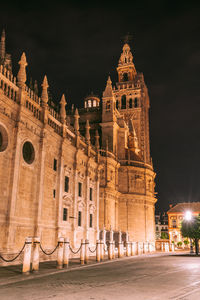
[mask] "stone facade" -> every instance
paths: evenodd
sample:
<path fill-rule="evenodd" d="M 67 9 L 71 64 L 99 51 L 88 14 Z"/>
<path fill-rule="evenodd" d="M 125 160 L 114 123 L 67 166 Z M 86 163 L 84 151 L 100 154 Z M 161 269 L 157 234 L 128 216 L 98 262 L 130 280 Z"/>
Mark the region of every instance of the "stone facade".
<path fill-rule="evenodd" d="M 167 213 L 168 217 L 168 229 L 170 242 L 177 244 L 177 242 L 185 242 L 183 241 L 187 238 L 183 238 L 181 234 L 181 224 L 184 219 L 185 219 L 188 212 L 191 214 L 191 218 L 194 216 L 198 216 L 200 213 L 200 202 L 186 202 L 184 203 L 179 203 L 175 205 L 170 205 L 170 208 Z"/>
<path fill-rule="evenodd" d="M 19 62 L 19 71 L 16 79 L 12 73 L 11 60 L 5 60 L 6 55 L 5 50 L 5 33 L 3 32 L 1 40 L 0 55 L 0 180 L 0 222 L 1 226 L 0 237 L 0 251 L 11 252 L 17 251 L 23 244 L 25 237 L 30 236 L 40 236 L 42 244 L 48 249 L 56 245 L 59 236 L 69 237 L 73 247 L 79 247 L 81 238 L 88 239 L 92 245 L 99 237 L 100 229 L 128 232 L 131 240 L 155 242 L 155 234 L 154 207 L 156 200 L 154 192 L 154 181 L 155 175 L 150 157 L 149 142 L 149 122 L 148 118 L 149 100 L 147 89 L 142 74 L 138 74 L 133 63 L 132 55 L 128 44 L 124 45 L 117 70 L 119 75 L 119 81 L 114 88 L 109 77 L 101 100 L 93 94 L 84 99 L 84 108 L 66 110 L 66 101 L 63 94 L 59 106 L 59 112 L 51 105 L 48 94 L 48 84 L 46 75 L 43 80 L 41 97 L 39 97 L 36 85 L 30 88 L 26 83 L 26 57 L 24 52 Z"/>

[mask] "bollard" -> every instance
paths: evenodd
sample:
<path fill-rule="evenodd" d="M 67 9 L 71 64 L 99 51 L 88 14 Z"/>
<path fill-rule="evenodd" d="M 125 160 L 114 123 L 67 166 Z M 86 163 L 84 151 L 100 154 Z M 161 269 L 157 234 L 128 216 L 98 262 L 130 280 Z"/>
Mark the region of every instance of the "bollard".
<path fill-rule="evenodd" d="M 113 247 L 112 254 L 112 258 L 115 259 L 115 241 L 113 241 L 112 244 L 112 249 Z"/>
<path fill-rule="evenodd" d="M 137 254 L 137 243 L 135 242 L 131 242 L 131 256 L 133 256 Z"/>
<path fill-rule="evenodd" d="M 111 260 L 112 260 L 113 256 L 113 250 L 112 252 L 113 248 L 112 250 L 113 246 L 112 248 L 112 242 L 109 241 L 108 255 L 108 259 Z"/>
<path fill-rule="evenodd" d="M 31 237 L 27 237 L 25 240 L 25 247 L 24 251 L 23 266 L 22 271 L 24 274 L 28 274 L 30 273 L 31 259 L 31 255 L 32 243 L 32 239 Z"/>
<path fill-rule="evenodd" d="M 102 239 L 100 242 L 100 257 L 102 261 L 104 258 L 104 242 Z"/>
<path fill-rule="evenodd" d="M 63 267 L 63 257 L 64 243 L 64 239 L 63 237 L 59 237 L 58 242 L 57 257 L 57 269 L 62 269 Z"/>
<path fill-rule="evenodd" d="M 103 232 L 103 241 L 105 245 L 106 243 L 106 232 L 107 232 L 104 227 Z"/>
<path fill-rule="evenodd" d="M 130 242 L 128 242 L 130 241 L 126 242 L 126 256 L 130 256 L 131 252 L 130 251 Z"/>
<path fill-rule="evenodd" d="M 119 235 L 118 250 L 118 256 L 119 258 L 123 257 L 124 251 L 123 253 L 123 249 L 122 236 L 121 231 L 119 231 Z"/>
<path fill-rule="evenodd" d="M 65 268 L 67 268 L 69 264 L 69 240 L 70 239 L 66 238 L 64 240 L 64 250 L 63 263 Z"/>
<path fill-rule="evenodd" d="M 144 254 L 143 253 L 143 242 L 138 242 L 138 255 Z"/>
<path fill-rule="evenodd" d="M 85 262 L 87 265 L 89 258 L 89 241 L 87 238 L 85 241 Z"/>
<path fill-rule="evenodd" d="M 114 248 L 113 235 L 113 231 L 111 228 L 110 233 L 109 247 L 108 252 L 108 257 L 111 261 L 113 259 L 115 255 L 114 252 Z"/>
<path fill-rule="evenodd" d="M 130 256 L 130 249 L 129 236 L 128 232 L 126 232 L 126 256 Z"/>
<path fill-rule="evenodd" d="M 123 247 L 124 249 L 123 242 L 120 242 L 118 245 L 118 257 L 120 258 L 124 256 L 124 250 Z"/>
<path fill-rule="evenodd" d="M 98 239 L 96 242 L 96 261 L 99 262 L 100 262 L 101 258 L 101 252 L 100 245 L 101 247 L 100 242 Z"/>
<path fill-rule="evenodd" d="M 84 265 L 85 259 L 85 244 L 84 239 L 81 239 L 81 246 L 80 255 L 80 259 L 81 265 Z"/>
<path fill-rule="evenodd" d="M 171 245 L 171 251 L 174 252 L 175 251 L 175 247 L 173 242 Z"/>
<path fill-rule="evenodd" d="M 32 271 L 34 272 L 38 272 L 39 268 L 39 252 L 40 238 L 38 237 L 34 237 L 33 240 L 33 254 L 32 267 Z"/>
<path fill-rule="evenodd" d="M 148 242 L 144 242 L 144 249 L 143 250 L 145 254 L 148 253 Z"/>

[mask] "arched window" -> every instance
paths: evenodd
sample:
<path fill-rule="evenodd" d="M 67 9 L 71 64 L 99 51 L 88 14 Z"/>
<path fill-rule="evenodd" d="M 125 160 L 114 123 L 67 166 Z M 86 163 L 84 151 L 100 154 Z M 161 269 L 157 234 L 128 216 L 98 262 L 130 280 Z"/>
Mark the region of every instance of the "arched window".
<path fill-rule="evenodd" d="M 86 109 L 87 107 L 87 101 L 85 101 L 85 105 L 84 105 Z"/>
<path fill-rule="evenodd" d="M 126 97 L 124 94 L 121 99 L 121 109 L 126 109 Z"/>
<path fill-rule="evenodd" d="M 88 100 L 88 107 L 89 107 L 93 106 L 91 104 L 91 100 Z"/>
<path fill-rule="evenodd" d="M 93 107 L 96 107 L 96 100 L 93 100 Z"/>
<path fill-rule="evenodd" d="M 119 103 L 118 99 L 117 101 L 116 99 L 116 107 L 118 110 Z"/>
<path fill-rule="evenodd" d="M 127 61 L 126 56 L 125 58 L 125 64 Z"/>
<path fill-rule="evenodd" d="M 128 75 L 129 74 L 125 73 L 123 75 L 123 81 L 128 81 Z"/>
<path fill-rule="evenodd" d="M 134 107 L 137 108 L 138 106 L 138 99 L 136 97 L 134 100 Z"/>
<path fill-rule="evenodd" d="M 106 111 L 110 111 L 110 105 L 111 107 L 110 103 L 109 99 L 106 103 Z"/>
<path fill-rule="evenodd" d="M 130 98 L 129 101 L 129 108 L 132 108 L 132 98 Z"/>

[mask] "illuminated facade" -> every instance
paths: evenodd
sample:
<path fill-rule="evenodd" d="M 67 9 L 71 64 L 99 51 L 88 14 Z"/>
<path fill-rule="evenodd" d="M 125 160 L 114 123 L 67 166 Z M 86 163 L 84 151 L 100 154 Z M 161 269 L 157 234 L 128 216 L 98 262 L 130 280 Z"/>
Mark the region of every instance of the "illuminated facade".
<path fill-rule="evenodd" d="M 0 250 L 5 252 L 19 249 L 26 236 L 40 236 L 42 243 L 48 248 L 52 248 L 56 243 L 58 236 L 69 237 L 74 247 L 79 246 L 81 238 L 88 238 L 93 245 L 101 232 L 105 228 L 108 232 L 111 228 L 116 232 L 128 232 L 131 240 L 155 242 L 155 219 L 154 207 L 156 200 L 154 192 L 154 181 L 155 175 L 151 161 L 149 145 L 149 121 L 148 117 L 149 105 L 148 93 L 142 73 L 137 73 L 133 61 L 133 57 L 128 44 L 124 45 L 117 69 L 119 79 L 114 88 L 109 77 L 102 98 L 92 95 L 86 97 L 83 102 L 83 108 L 66 110 L 66 102 L 64 94 L 60 100 L 58 112 L 49 100 L 47 76 L 45 76 L 42 85 L 42 92 L 39 98 L 37 86 L 29 87 L 26 83 L 26 72 L 27 62 L 24 52 L 19 62 L 19 71 L 16 79 L 13 75 L 10 56 L 5 53 L 5 32 L 1 37 L 0 57 L 0 182 L 0 222 L 1 226 L 0 237 Z"/>
<path fill-rule="evenodd" d="M 200 202 L 192 202 L 190 203 L 180 203 L 170 208 L 171 209 L 167 212 L 168 216 L 168 226 L 169 238 L 171 242 L 173 241 L 176 243 L 185 240 L 185 238 L 182 238 L 181 231 L 180 232 L 181 227 L 181 223 L 186 216 L 187 212 L 191 212 L 192 216 L 198 216 L 200 213 Z"/>

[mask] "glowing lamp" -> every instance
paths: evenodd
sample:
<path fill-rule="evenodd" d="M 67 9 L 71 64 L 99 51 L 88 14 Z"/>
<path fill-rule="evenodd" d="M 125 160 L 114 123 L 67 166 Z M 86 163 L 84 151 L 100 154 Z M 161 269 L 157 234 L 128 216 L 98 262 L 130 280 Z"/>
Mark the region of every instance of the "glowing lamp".
<path fill-rule="evenodd" d="M 192 219 L 192 215 L 191 211 L 186 211 L 185 214 L 185 218 L 188 222 L 189 221 Z"/>

